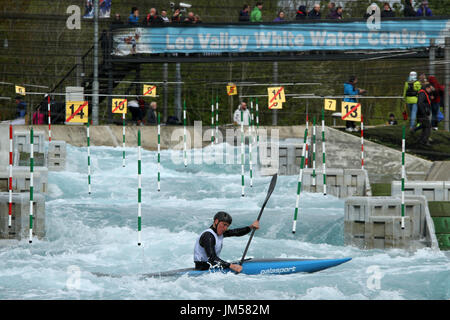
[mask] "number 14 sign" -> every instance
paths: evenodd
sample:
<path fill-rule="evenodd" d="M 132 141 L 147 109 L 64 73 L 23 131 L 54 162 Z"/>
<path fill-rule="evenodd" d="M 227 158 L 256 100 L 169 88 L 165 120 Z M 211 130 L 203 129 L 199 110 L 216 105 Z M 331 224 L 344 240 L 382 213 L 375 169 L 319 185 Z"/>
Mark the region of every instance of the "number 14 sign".
<path fill-rule="evenodd" d="M 87 123 L 88 121 L 88 102 L 86 101 L 69 101 L 67 102 L 66 103 L 66 123 Z"/>

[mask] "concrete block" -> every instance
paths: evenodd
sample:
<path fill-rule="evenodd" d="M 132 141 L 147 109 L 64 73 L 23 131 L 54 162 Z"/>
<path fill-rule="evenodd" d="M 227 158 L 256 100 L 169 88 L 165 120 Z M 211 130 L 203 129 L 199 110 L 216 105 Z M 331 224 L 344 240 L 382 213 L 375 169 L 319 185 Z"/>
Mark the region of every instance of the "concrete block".
<path fill-rule="evenodd" d="M 448 190 L 446 193 L 445 185 L 445 181 L 409 181 L 405 183 L 405 195 L 422 195 L 426 197 L 428 201 L 446 201 L 446 197 L 448 196 Z M 401 181 L 393 181 L 391 189 L 392 195 L 399 196 L 401 195 Z"/>
<path fill-rule="evenodd" d="M 0 192 L 0 239 L 15 239 L 19 240 L 24 239 L 28 239 L 29 235 L 29 226 L 30 218 L 29 213 L 30 207 L 29 193 L 13 193 L 12 198 L 13 203 L 12 210 L 12 225 L 10 229 L 8 226 L 8 213 L 9 195 L 8 193 Z M 34 193 L 33 198 L 33 235 L 41 239 L 45 236 L 45 196 L 38 193 Z"/>
<path fill-rule="evenodd" d="M 66 153 L 66 143 L 67 142 L 63 141 L 54 140 L 50 142 L 49 141 L 48 150 L 49 153 L 54 152 L 58 153 L 58 152 L 62 153 Z"/>
<path fill-rule="evenodd" d="M 30 153 L 30 131 L 13 131 L 13 147 L 15 152 L 25 152 Z M 33 134 L 33 151 L 37 153 L 45 153 L 45 149 L 44 140 L 45 136 L 44 132 L 34 131 Z"/>
<path fill-rule="evenodd" d="M 13 166 L 13 173 L 12 186 L 13 192 L 29 192 L 30 188 L 30 169 L 27 167 L 21 167 Z M 34 167 L 33 180 L 35 193 L 36 192 L 46 193 L 48 184 L 48 169 L 45 167 Z M 8 192 L 9 169 L 8 170 L 0 171 L 0 192 Z"/>

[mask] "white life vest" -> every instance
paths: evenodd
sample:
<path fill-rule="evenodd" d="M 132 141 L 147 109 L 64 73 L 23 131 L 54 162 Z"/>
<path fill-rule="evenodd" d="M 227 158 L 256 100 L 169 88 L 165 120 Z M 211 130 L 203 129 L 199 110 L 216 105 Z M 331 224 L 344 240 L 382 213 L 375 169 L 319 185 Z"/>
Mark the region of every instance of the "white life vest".
<path fill-rule="evenodd" d="M 215 233 L 211 228 L 207 229 L 201 233 L 196 242 L 194 249 L 194 261 L 199 261 L 208 262 L 208 258 L 205 249 L 201 246 L 199 242 L 201 237 L 205 232 L 209 232 L 214 235 L 215 239 L 215 251 L 217 256 L 219 256 L 222 249 L 223 243 L 223 235 L 220 236 Z"/>

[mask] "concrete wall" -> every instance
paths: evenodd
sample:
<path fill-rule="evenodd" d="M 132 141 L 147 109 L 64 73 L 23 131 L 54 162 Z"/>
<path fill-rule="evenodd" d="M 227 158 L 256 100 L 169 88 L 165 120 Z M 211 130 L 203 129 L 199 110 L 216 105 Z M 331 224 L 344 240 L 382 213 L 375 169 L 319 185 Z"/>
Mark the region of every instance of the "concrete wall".
<path fill-rule="evenodd" d="M 377 249 L 400 248 L 414 250 L 424 247 L 430 247 L 434 249 L 438 249 L 438 245 L 435 234 L 434 227 L 428 208 L 427 201 L 424 196 L 405 196 L 405 229 L 401 230 L 401 199 L 397 197 L 351 197 L 345 200 L 344 239 L 346 245 L 353 245 L 363 249 Z"/>
<path fill-rule="evenodd" d="M 450 181 L 409 181 L 405 183 L 405 195 L 422 195 L 426 197 L 428 201 L 450 201 Z M 391 194 L 394 196 L 401 196 L 401 181 L 393 181 L 391 185 Z"/>

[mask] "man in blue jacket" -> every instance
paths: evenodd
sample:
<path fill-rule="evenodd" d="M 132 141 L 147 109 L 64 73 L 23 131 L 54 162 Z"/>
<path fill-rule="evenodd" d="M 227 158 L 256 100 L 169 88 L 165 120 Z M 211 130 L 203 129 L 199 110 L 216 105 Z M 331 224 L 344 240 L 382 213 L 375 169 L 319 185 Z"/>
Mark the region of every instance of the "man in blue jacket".
<path fill-rule="evenodd" d="M 430 8 L 428 6 L 428 1 L 423 1 L 421 5 L 419 7 L 416 12 L 416 16 L 432 16 L 432 12 Z"/>
<path fill-rule="evenodd" d="M 356 87 L 358 80 L 356 76 L 351 76 L 348 82 L 344 83 L 344 96 L 351 96 L 363 94 L 367 91 Z M 355 126 L 354 121 L 346 121 L 346 131 L 350 132 L 354 131 L 358 131 L 357 130 Z M 356 103 L 357 102 L 356 98 L 351 98 L 347 97 L 343 99 L 343 101 L 348 102 L 352 102 Z"/>

